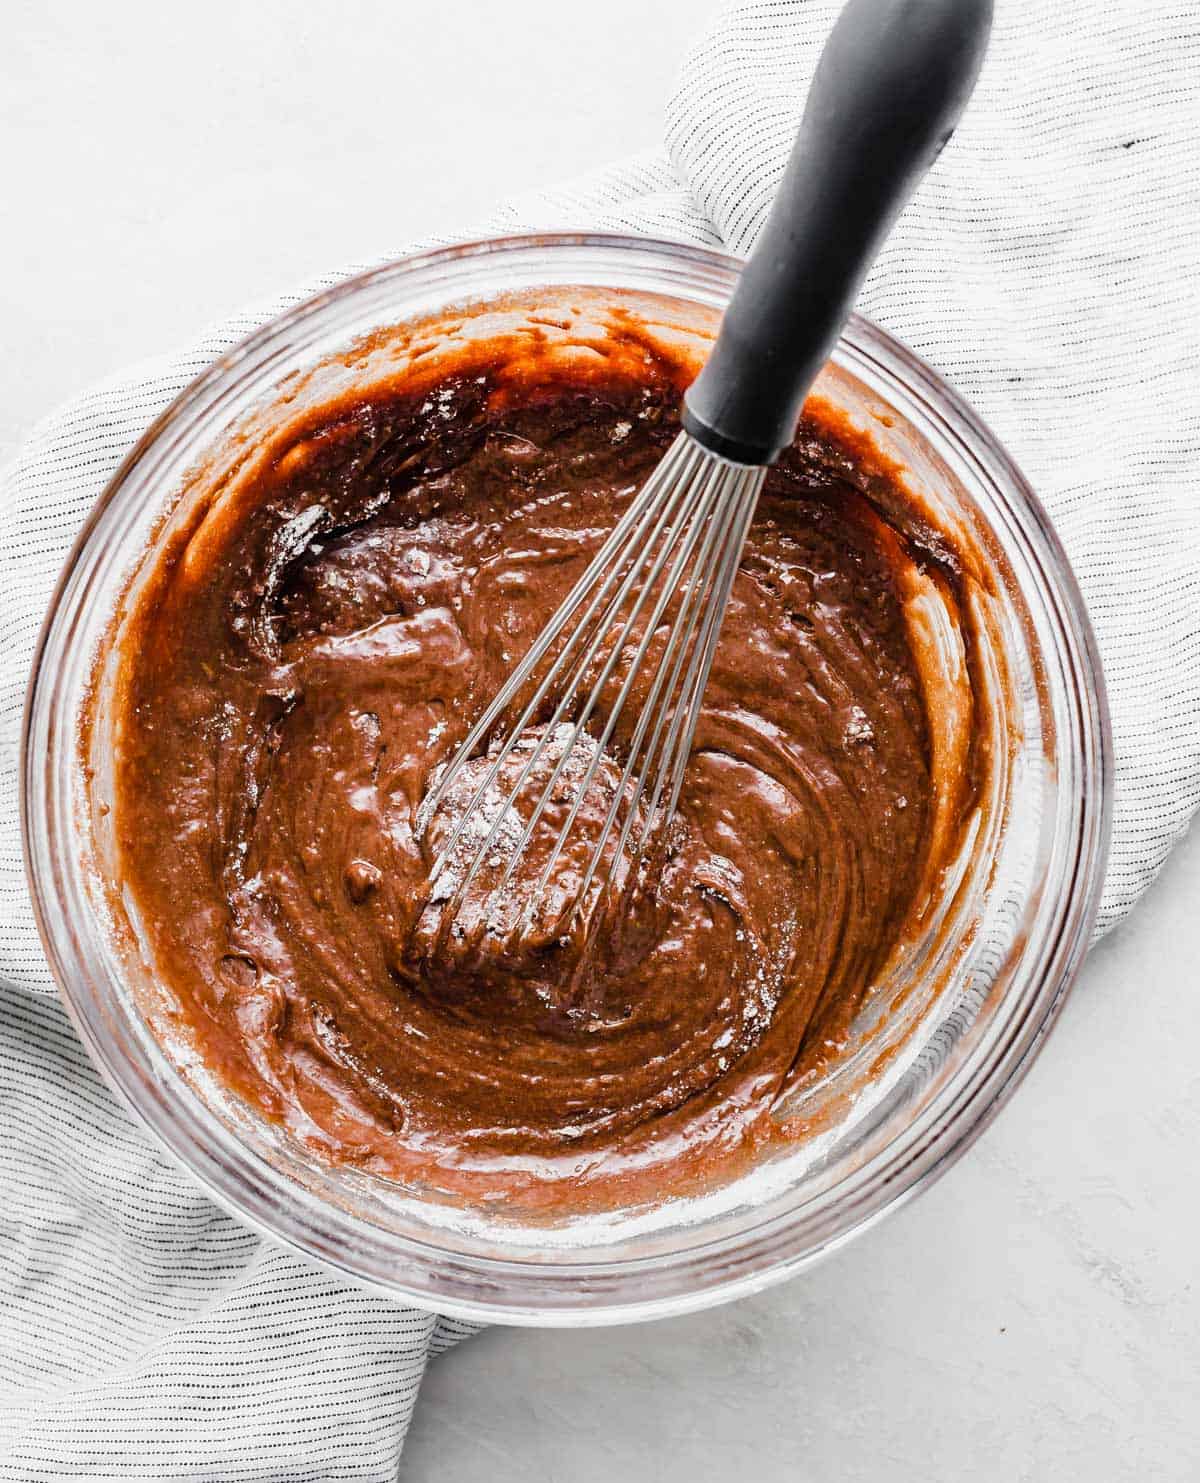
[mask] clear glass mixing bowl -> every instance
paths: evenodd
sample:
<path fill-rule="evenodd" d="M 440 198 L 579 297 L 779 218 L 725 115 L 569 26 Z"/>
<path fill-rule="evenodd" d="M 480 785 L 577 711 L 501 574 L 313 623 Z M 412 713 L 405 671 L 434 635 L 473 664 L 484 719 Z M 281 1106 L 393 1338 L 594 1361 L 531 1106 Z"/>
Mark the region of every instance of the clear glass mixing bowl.
<path fill-rule="evenodd" d="M 78 740 L 97 653 L 154 530 L 205 456 L 269 416 L 282 385 L 323 389 L 327 359 L 374 330 L 506 295 L 576 288 L 615 302 L 652 294 L 664 320 L 713 322 L 734 286 L 739 263 L 709 250 L 637 238 L 570 234 L 484 241 L 420 254 L 355 277 L 281 315 L 205 371 L 151 427 L 98 501 L 64 570 L 44 627 L 29 688 L 23 759 L 24 834 L 32 890 L 49 961 L 86 1047 L 117 1093 L 218 1201 L 242 1219 L 359 1282 L 445 1313 L 507 1322 L 581 1325 L 675 1314 L 759 1289 L 797 1271 L 921 1189 L 970 1144 L 1012 1091 L 1044 1040 L 1086 949 L 1103 874 L 1109 819 L 1110 741 L 1099 660 L 1079 592 L 1042 506 L 1002 448 L 958 396 L 902 345 L 862 318 L 850 322 L 818 390 L 861 422 L 949 523 L 965 530 L 992 570 L 986 618 L 1004 697 L 995 702 L 1000 753 L 989 838 L 976 841 L 936 941 L 911 969 L 920 981 L 907 1003 L 908 1033 L 887 1057 L 864 1030 L 872 1075 L 849 1066 L 841 1083 L 818 1089 L 830 1112 L 822 1131 L 718 1192 L 657 1207 L 555 1223 L 500 1212 L 459 1209 L 347 1168 L 327 1168 L 224 1091 L 168 1033 L 153 975 L 115 928 L 105 883 L 103 736 L 84 765 Z M 331 376 L 354 376 L 353 363 L 336 358 Z"/>

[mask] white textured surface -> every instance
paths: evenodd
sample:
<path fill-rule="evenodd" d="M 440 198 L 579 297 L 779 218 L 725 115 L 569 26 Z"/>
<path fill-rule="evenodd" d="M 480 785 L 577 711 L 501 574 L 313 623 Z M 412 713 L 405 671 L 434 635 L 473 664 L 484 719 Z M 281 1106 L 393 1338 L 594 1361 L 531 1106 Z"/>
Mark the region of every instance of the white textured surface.
<path fill-rule="evenodd" d="M 1200 915 L 1200 838 L 1182 845 L 1145 902 L 1094 954 L 1050 1046 L 1002 1120 L 940 1185 L 892 1221 L 790 1286 L 715 1313 L 652 1327 L 581 1335 L 492 1331 L 440 1360 L 427 1375 L 402 1470 L 405 1479 L 679 1480 L 744 1472 L 756 1479 L 1195 1479 L 1200 1452 L 1200 1416 L 1193 1402 L 1200 1359 L 1200 1314 L 1193 1289 L 1200 1126 Z M 99 375 L 184 340 L 201 324 L 311 272 L 480 215 L 496 200 L 658 142 L 665 88 L 701 9 L 693 0 L 606 0 L 604 7 L 529 0 L 494 7 L 449 0 L 436 7 L 215 2 L 198 7 L 19 3 L 6 12 L 7 41 L 0 53 L 0 143 L 9 230 L 0 236 L 0 459 L 34 419 Z"/>
<path fill-rule="evenodd" d="M 0 137 L 6 230 L 0 236 L 0 323 L 9 352 L 0 363 L 0 463 L 31 421 L 97 379 L 141 358 L 172 349 L 211 321 L 343 262 L 363 261 L 436 230 L 451 231 L 519 192 L 602 165 L 661 140 L 663 104 L 683 50 L 707 8 L 691 0 L 608 0 L 591 15 L 578 3 L 520 0 L 493 6 L 466 0 L 380 5 L 373 0 L 212 0 L 202 5 L 163 5 L 157 0 L 6 0 L 0 63 Z"/>

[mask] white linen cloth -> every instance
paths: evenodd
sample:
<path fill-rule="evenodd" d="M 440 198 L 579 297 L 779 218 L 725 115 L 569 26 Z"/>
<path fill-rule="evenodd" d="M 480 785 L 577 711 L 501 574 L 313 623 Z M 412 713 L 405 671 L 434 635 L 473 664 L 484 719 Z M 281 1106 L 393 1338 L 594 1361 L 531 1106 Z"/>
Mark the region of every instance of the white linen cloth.
<path fill-rule="evenodd" d="M 1117 756 L 1115 834 L 1099 930 L 1119 920 L 1150 882 L 1200 800 L 1200 29 L 1194 0 L 1115 0 L 1087 8 L 1054 0 L 1001 0 L 991 52 L 967 119 L 895 230 L 863 293 L 860 307 L 934 363 L 989 421 L 1044 499 L 1069 550 L 1101 642 L 1111 696 Z M 469 1329 L 352 1289 L 220 1213 L 117 1105 L 88 1063 L 54 995 L 27 904 L 17 831 L 16 772 L 20 710 L 30 653 L 57 572 L 84 515 L 139 432 L 207 362 L 284 306 L 354 271 L 353 265 L 212 329 L 175 355 L 142 365 L 88 392 L 37 429 L 0 483 L 0 1479 L 392 1479 L 426 1358 Z M 508 207 L 483 230 L 589 225 L 749 249 L 783 166 L 815 55 L 837 11 L 835 0 L 750 0 L 725 7 L 688 59 L 667 111 L 666 147 Z"/>

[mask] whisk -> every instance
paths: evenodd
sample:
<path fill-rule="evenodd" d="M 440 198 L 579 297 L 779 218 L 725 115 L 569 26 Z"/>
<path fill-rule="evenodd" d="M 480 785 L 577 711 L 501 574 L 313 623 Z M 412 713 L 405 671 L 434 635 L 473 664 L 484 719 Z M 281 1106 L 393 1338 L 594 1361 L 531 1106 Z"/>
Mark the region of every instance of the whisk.
<path fill-rule="evenodd" d="M 799 133 L 766 222 L 734 292 L 707 363 L 683 398 L 682 430 L 583 574 L 444 768 L 421 809 L 427 825 L 469 763 L 486 747 L 483 776 L 441 843 L 430 877 L 450 923 L 485 862 L 500 870 L 483 913 L 499 900 L 548 813 L 559 826 L 522 909 L 520 925 L 529 927 L 614 741 L 625 757 L 601 826 L 572 881 L 567 913 L 588 897 L 607 854 L 601 897 L 666 827 L 676 810 L 723 618 L 767 467 L 791 441 L 803 402 L 849 313 L 860 282 L 904 202 L 947 141 L 975 82 L 990 29 L 992 0 L 848 0 L 829 36 L 812 79 Z"/>

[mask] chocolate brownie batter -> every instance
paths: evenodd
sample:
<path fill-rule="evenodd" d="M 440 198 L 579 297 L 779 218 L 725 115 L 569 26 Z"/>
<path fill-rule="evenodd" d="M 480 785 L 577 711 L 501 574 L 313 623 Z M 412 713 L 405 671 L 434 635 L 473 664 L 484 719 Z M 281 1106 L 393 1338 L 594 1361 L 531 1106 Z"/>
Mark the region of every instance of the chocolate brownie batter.
<path fill-rule="evenodd" d="M 495 874 L 486 867 L 451 927 L 428 876 L 439 843 L 470 797 L 486 758 L 465 773 L 426 831 L 417 816 L 436 773 L 575 580 L 675 434 L 680 391 L 695 367 L 617 323 L 605 357 L 536 366 L 527 339 L 470 345 L 457 359 L 347 393 L 308 412 L 239 465 L 155 555 L 122 632 L 114 815 L 123 889 L 149 951 L 203 1058 L 232 1089 L 325 1157 L 438 1190 L 572 1209 L 722 1179 L 765 1140 L 788 1135 L 768 1114 L 780 1090 L 815 1075 L 844 1049 L 852 1022 L 927 902 L 967 787 L 962 746 L 947 776 L 910 610 L 931 590 L 953 603 L 953 567 L 894 517 L 907 498 L 826 409 L 812 403 L 794 445 L 769 474 L 732 594 L 675 823 L 649 874 L 583 948 L 604 904 L 594 889 L 577 914 L 560 911 L 620 776 L 622 733 L 615 737 L 535 926 L 519 928 L 522 887 L 541 865 L 535 846 L 491 923 L 479 919 Z"/>

